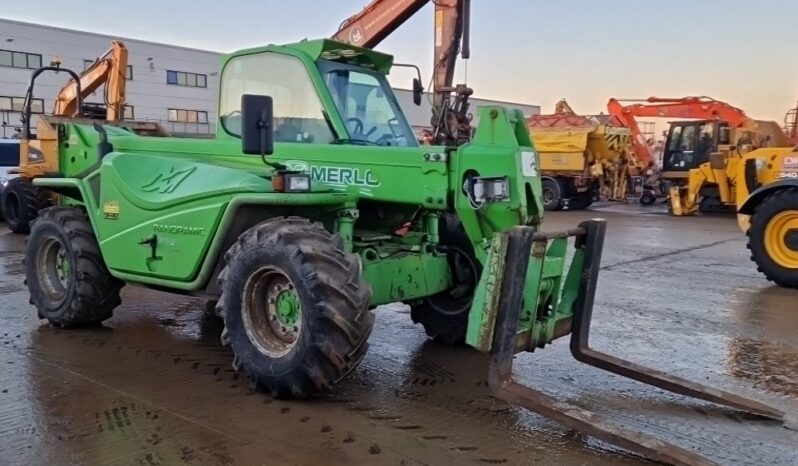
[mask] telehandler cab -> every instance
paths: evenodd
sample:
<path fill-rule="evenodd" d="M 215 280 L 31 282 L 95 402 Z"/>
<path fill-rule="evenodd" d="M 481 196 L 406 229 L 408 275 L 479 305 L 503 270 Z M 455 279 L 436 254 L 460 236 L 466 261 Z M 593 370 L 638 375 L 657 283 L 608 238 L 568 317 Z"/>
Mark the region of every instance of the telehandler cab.
<path fill-rule="evenodd" d="M 588 337 L 605 229 L 603 220 L 592 220 L 566 232 L 541 233 L 543 211 L 538 158 L 521 113 L 497 107 L 481 108 L 473 141 L 457 147 L 419 146 L 386 78 L 393 57 L 327 39 L 242 50 L 223 58 L 217 139 L 201 140 L 139 136 L 126 129 L 99 124 L 59 123 L 57 135 L 61 176 L 36 178 L 34 184 L 59 194 L 59 205 L 41 211 L 27 240 L 25 263 L 27 286 L 39 316 L 62 328 L 95 325 L 111 317 L 125 282 L 217 300 L 216 312 L 225 322 L 220 341 L 234 352 L 233 366 L 275 397 L 303 398 L 326 392 L 350 373 L 365 355 L 374 320 L 371 309 L 382 304 L 404 301 L 429 335 L 465 343 L 493 355 L 488 382 L 495 394 L 591 435 L 659 461 L 675 464 L 712 464 L 697 454 L 620 426 L 512 381 L 512 358 L 518 351 L 532 351 L 571 333 L 571 351 L 580 361 L 669 390 L 777 419 L 783 414 L 768 406 L 623 361 L 588 348 Z"/>

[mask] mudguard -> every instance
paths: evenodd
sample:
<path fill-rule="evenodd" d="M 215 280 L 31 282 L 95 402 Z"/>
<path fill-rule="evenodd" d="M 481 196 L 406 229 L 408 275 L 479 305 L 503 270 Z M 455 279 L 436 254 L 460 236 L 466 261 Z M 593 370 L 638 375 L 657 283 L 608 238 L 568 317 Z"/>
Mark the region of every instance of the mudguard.
<path fill-rule="evenodd" d="M 738 214 L 751 215 L 755 212 L 757 206 L 767 197 L 777 191 L 787 188 L 798 188 L 798 179 L 787 179 L 774 182 L 761 187 L 754 191 L 738 209 Z"/>

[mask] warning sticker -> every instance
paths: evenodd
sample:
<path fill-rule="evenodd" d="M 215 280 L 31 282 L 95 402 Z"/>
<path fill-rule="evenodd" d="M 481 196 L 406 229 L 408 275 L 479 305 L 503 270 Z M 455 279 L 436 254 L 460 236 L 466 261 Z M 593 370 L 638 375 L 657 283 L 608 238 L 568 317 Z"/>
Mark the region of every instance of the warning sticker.
<path fill-rule="evenodd" d="M 109 201 L 104 203 L 103 208 L 103 213 L 105 218 L 112 220 L 117 220 L 119 216 L 120 209 L 118 201 Z"/>

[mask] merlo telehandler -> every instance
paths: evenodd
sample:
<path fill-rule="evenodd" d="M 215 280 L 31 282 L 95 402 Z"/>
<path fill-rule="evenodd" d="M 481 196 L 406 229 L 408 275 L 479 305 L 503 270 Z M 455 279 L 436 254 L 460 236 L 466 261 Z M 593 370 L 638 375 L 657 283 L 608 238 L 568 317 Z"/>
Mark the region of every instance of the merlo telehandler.
<path fill-rule="evenodd" d="M 220 341 L 234 351 L 233 368 L 246 372 L 254 385 L 282 398 L 303 398 L 328 392 L 358 365 L 366 351 L 374 320 L 372 309 L 384 303 L 405 302 L 429 335 L 465 343 L 492 354 L 489 381 L 493 393 L 588 434 L 656 460 L 672 464 L 712 464 L 700 455 L 625 427 L 516 383 L 511 376 L 514 353 L 542 348 L 554 340 L 571 334 L 571 351 L 578 360 L 645 383 L 778 420 L 784 414 L 766 405 L 623 361 L 589 348 L 588 338 L 605 230 L 604 220 L 588 221 L 568 231 L 544 234 L 539 161 L 521 113 L 498 107 L 479 108 L 480 119 L 472 140 L 459 146 L 419 146 L 386 78 L 393 64 L 391 56 L 328 39 L 242 50 L 223 57 L 217 138 L 212 141 L 140 136 L 129 130 L 101 124 L 58 123 L 59 176 L 35 178 L 35 185 L 59 194 L 59 205 L 43 210 L 32 226 L 25 252 L 26 283 L 39 316 L 62 328 L 96 325 L 111 317 L 125 282 L 214 300 L 224 326 Z"/>

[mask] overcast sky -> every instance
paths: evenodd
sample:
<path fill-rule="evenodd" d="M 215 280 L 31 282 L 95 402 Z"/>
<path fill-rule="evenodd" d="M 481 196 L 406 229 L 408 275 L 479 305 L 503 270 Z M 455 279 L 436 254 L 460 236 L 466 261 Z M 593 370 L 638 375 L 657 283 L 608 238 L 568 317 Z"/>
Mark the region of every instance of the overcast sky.
<path fill-rule="evenodd" d="M 544 114 L 551 112 L 556 101 L 565 97 L 578 113 L 599 113 L 610 96 L 631 98 L 657 96 L 709 95 L 745 109 L 751 117 L 781 121 L 798 96 L 794 24 L 798 16 L 797 0 L 473 0 L 472 57 L 468 64 L 468 81 L 478 96 L 542 105 Z M 344 19 L 360 10 L 368 0 L 142 0 L 119 2 L 84 0 L 26 0 L 4 3 L 0 14 L 6 18 L 219 51 L 229 51 L 249 46 L 330 36 Z M 427 81 L 432 61 L 433 10 L 429 5 L 378 48 L 394 54 L 398 61 L 421 64 Z M 411 76 L 398 72 L 391 78 L 397 86 L 408 87 Z M 465 79 L 464 66 L 458 66 L 458 81 Z"/>

